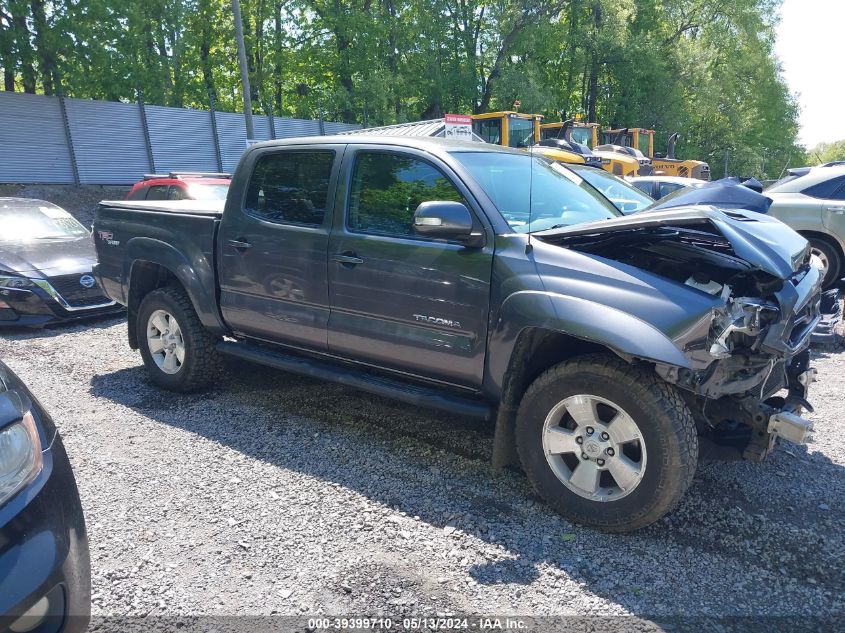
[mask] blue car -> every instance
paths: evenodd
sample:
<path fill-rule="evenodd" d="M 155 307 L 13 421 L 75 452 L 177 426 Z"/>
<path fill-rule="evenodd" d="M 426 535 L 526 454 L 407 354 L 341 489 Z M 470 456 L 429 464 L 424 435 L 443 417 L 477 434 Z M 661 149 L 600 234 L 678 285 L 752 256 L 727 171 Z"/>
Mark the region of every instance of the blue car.
<path fill-rule="evenodd" d="M 85 524 L 76 483 L 60 437 L 52 420 L 17 376 L 0 361 L 0 630 L 15 633 L 72 633 L 85 631 L 90 615 L 90 558 Z"/>

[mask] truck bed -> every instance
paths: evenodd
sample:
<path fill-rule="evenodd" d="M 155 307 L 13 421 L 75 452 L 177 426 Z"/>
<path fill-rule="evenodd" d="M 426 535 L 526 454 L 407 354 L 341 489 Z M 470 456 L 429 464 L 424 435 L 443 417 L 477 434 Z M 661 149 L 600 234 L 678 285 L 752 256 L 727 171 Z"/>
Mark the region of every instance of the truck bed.
<path fill-rule="evenodd" d="M 114 200 L 105 200 L 100 202 L 101 207 L 106 207 L 116 209 L 123 209 L 141 212 L 145 211 L 152 212 L 210 216 L 221 218 L 225 202 L 224 200 L 201 201 L 197 200 L 171 200 L 149 201 Z"/>
<path fill-rule="evenodd" d="M 219 311 L 216 302 L 215 246 L 217 230 L 225 201 L 202 201 L 190 200 L 168 201 L 122 201 L 102 201 L 97 209 L 93 225 L 93 237 L 98 259 L 93 272 L 108 297 L 127 306 L 127 294 L 134 268 L 147 265 L 160 265 L 172 272 L 193 295 L 202 321 L 209 326 L 218 322 Z"/>

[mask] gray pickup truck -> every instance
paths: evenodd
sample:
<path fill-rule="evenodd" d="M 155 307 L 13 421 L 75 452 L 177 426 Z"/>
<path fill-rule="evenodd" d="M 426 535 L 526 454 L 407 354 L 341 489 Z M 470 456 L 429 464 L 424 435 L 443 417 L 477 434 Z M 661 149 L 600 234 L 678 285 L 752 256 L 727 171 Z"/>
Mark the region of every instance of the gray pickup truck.
<path fill-rule="evenodd" d="M 495 420 L 494 461 L 498 466 L 518 463 L 547 502 L 567 518 L 605 530 L 626 531 L 650 524 L 671 510 L 691 483 L 700 450 L 761 461 L 781 438 L 801 443 L 812 425 L 801 416 L 815 372 L 809 366 L 808 340 L 818 319 L 820 272 L 811 262 L 807 241 L 781 222 L 761 214 L 696 207 L 623 216 L 575 172 L 524 151 L 435 139 L 346 136 L 267 142 L 250 148 L 239 163 L 224 208 L 196 202 L 101 202 L 94 224 L 98 281 L 109 296 L 128 307 L 129 345 L 140 351 L 153 383 L 180 392 L 204 387 L 214 381 L 221 353 L 419 405 Z"/>

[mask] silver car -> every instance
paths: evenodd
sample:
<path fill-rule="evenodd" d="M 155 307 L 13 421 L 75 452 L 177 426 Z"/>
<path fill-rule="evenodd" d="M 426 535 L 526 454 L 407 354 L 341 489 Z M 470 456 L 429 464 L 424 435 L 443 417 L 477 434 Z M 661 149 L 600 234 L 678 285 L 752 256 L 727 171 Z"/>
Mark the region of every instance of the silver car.
<path fill-rule="evenodd" d="M 845 272 L 845 208 L 845 166 L 834 165 L 813 168 L 805 173 L 797 170 L 768 188 L 763 194 L 773 199 L 769 214 L 781 220 L 805 237 L 810 242 L 812 254 L 820 260 L 823 267 L 823 285 L 828 288 L 838 281 Z"/>

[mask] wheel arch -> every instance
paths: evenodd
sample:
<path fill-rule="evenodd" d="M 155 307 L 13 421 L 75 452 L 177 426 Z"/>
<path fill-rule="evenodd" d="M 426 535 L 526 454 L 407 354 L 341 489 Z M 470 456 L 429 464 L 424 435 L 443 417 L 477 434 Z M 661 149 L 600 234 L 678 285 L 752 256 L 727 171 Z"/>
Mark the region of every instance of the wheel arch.
<path fill-rule="evenodd" d="M 202 324 L 214 333 L 223 334 L 226 330 L 219 313 L 216 291 L 216 279 L 209 262 L 205 260 L 198 266 L 194 265 L 181 253 L 170 245 L 160 241 L 147 238 L 136 238 L 129 242 L 127 250 L 127 259 L 130 269 L 125 273 L 128 280 L 127 303 L 129 345 L 136 350 L 138 346 L 135 325 L 140 304 L 144 297 L 155 289 L 169 285 L 178 285 L 185 291 Z"/>
<path fill-rule="evenodd" d="M 817 239 L 826 242 L 837 250 L 841 264 L 845 259 L 845 249 L 839 239 L 829 233 L 813 230 L 797 230 L 799 234 L 807 239 Z"/>
<path fill-rule="evenodd" d="M 680 367 L 689 367 L 689 361 L 667 335 L 644 321 L 617 309 L 577 298 L 537 292 L 521 292 L 510 296 L 504 303 L 499 315 L 499 321 L 490 339 L 487 371 L 485 377 L 485 391 L 494 394 L 499 403 L 494 440 L 493 463 L 497 468 L 516 463 L 514 432 L 516 413 L 523 394 L 534 379 L 552 366 L 578 356 L 594 353 L 612 354 L 628 362 L 657 362 Z"/>

